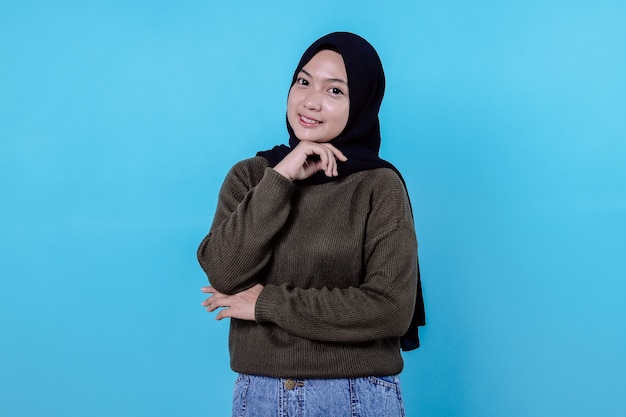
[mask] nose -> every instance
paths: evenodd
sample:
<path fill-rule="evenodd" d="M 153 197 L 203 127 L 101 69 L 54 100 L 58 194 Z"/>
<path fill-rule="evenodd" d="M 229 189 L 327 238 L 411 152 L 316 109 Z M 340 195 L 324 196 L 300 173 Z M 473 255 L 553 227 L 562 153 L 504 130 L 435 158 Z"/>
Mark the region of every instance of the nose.
<path fill-rule="evenodd" d="M 308 109 L 317 111 L 321 110 L 321 97 L 319 93 L 315 91 L 311 90 L 307 95 L 305 98 L 304 102 L 304 106 Z"/>

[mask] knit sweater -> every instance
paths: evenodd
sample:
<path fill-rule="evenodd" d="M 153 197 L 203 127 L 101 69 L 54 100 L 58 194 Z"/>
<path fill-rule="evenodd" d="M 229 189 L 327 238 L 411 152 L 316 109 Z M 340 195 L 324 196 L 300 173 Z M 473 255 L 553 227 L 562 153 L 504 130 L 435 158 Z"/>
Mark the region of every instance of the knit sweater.
<path fill-rule="evenodd" d="M 391 169 L 383 168 L 359 172 L 322 185 L 302 185 L 289 180 L 270 168 L 265 158 L 255 157 L 238 163 L 230 170 L 220 191 L 217 209 L 211 229 L 198 248 L 198 258 L 211 283 L 218 292 L 234 294 L 260 283 L 265 286 L 255 304 L 255 321 L 231 319 L 229 342 L 232 369 L 236 372 L 275 377 L 308 378 L 338 378 L 398 374 L 403 368 L 399 339 L 407 330 L 413 313 L 417 286 L 417 243 L 408 198 L 400 178 Z"/>

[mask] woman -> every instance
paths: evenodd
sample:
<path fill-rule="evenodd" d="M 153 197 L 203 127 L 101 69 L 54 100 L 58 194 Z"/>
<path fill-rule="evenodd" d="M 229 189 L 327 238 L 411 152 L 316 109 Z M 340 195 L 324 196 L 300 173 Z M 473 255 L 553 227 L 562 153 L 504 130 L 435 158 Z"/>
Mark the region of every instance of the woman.
<path fill-rule="evenodd" d="M 409 350 L 418 347 L 417 326 L 425 324 L 417 257 L 417 246 L 410 204 L 402 177 L 391 164 L 379 158 L 380 136 L 378 113 L 383 96 L 385 80 L 381 62 L 374 48 L 363 37 L 340 31 L 320 38 L 306 50 L 293 76 L 287 104 L 287 124 L 290 146 L 280 145 L 234 165 L 220 190 L 218 205 L 212 227 L 198 249 L 199 262 L 212 283 L 201 290 L 211 295 L 201 304 L 210 312 L 220 309 L 216 319 L 231 318 L 229 344 L 232 370 L 239 373 L 235 388 L 233 416 L 305 415 L 312 416 L 404 416 L 398 376 L 403 367 L 400 349 Z"/>

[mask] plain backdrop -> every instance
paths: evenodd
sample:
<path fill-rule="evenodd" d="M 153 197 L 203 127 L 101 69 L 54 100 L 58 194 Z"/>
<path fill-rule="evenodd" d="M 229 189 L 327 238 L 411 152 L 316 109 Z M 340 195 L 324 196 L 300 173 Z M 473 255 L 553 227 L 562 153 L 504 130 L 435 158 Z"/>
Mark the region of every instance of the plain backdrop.
<path fill-rule="evenodd" d="M 0 10 L 0 415 L 8 417 L 229 416 L 233 381 L 227 350 L 227 322 L 218 322 L 200 306 L 206 278 L 194 258 L 197 245 L 210 227 L 220 183 L 233 163 L 286 140 L 285 107 L 291 74 L 305 48 L 321 35 L 338 30 L 354 31 L 369 40 L 380 53 L 388 79 L 381 115 L 383 146 L 380 154 L 402 170 L 413 201 L 428 321 L 419 350 L 406 354 L 402 379 L 407 416 L 434 417 L 626 416 L 626 272 L 626 2 L 606 0 L 349 1 L 319 0 L 312 2 L 179 0 L 175 1 L 1 1 Z"/>

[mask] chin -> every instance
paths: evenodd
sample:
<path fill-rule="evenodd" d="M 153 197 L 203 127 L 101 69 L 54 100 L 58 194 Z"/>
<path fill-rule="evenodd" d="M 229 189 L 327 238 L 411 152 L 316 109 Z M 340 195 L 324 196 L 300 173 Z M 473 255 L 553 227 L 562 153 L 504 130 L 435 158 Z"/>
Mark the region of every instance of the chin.
<path fill-rule="evenodd" d="M 310 132 L 299 132 L 296 130 L 294 130 L 295 136 L 300 140 L 308 141 L 312 142 L 321 143 L 327 142 L 328 141 L 318 135 L 311 135 Z"/>

